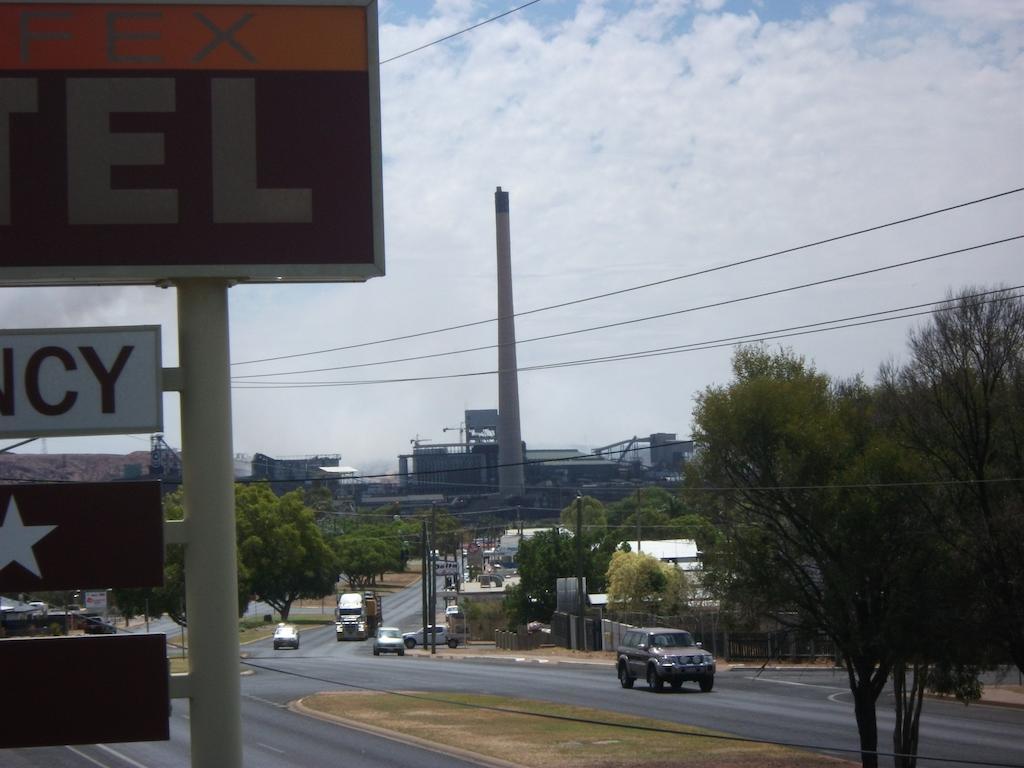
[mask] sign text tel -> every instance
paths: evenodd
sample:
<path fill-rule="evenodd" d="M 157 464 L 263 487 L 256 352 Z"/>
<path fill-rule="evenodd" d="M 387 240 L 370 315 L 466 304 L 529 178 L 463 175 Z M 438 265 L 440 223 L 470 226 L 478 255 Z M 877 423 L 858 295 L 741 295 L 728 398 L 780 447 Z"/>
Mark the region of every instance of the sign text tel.
<path fill-rule="evenodd" d="M 164 136 L 159 133 L 111 132 L 110 114 L 175 112 L 175 79 L 171 77 L 68 77 L 66 83 L 68 225 L 179 224 L 178 189 L 115 189 L 111 183 L 111 169 L 116 166 L 159 166 L 165 163 Z M 212 220 L 214 224 L 313 223 L 311 188 L 263 189 L 257 185 L 256 82 L 252 77 L 211 78 Z M 32 77 L 0 78 L 0 226 L 11 224 L 11 163 L 10 128 L 12 116 L 38 111 L 38 81 Z"/>

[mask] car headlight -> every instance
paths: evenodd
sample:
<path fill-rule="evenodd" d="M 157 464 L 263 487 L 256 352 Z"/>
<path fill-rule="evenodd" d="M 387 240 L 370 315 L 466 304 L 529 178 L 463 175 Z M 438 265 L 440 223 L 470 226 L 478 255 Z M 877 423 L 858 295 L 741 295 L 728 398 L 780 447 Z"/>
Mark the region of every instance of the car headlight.
<path fill-rule="evenodd" d="M 667 655 L 663 657 L 662 662 L 664 664 L 674 664 L 680 662 L 680 657 L 672 655 Z"/>
<path fill-rule="evenodd" d="M 712 655 L 708 655 L 704 656 L 703 661 L 706 665 L 712 665 L 716 662 L 715 661 L 714 657 Z"/>

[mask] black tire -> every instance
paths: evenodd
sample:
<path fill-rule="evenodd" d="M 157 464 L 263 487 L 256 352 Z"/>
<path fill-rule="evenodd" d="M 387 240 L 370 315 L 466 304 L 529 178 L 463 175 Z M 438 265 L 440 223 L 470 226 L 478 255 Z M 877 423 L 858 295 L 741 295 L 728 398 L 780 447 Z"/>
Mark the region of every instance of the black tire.
<path fill-rule="evenodd" d="M 275 650 L 279 650 L 279 646 L 276 642 L 273 646 L 274 651 Z"/>
<path fill-rule="evenodd" d="M 618 673 L 619 681 L 622 688 L 629 689 L 633 688 L 635 680 L 636 679 L 628 675 L 627 667 L 625 663 L 621 663 L 619 666 Z"/>
<path fill-rule="evenodd" d="M 413 649 L 416 645 L 416 639 L 409 637 L 411 638 L 405 638 L 404 643 L 406 648 Z"/>
<path fill-rule="evenodd" d="M 656 669 L 653 666 L 649 666 L 647 673 L 647 682 L 650 689 L 656 691 L 662 690 L 664 684 L 664 680 L 658 676 Z"/>
<path fill-rule="evenodd" d="M 670 681 L 671 688 L 674 690 L 679 690 L 682 686 L 682 680 L 674 679 Z"/>
<path fill-rule="evenodd" d="M 400 649 L 398 652 L 399 657 L 400 656 L 404 656 L 404 649 Z"/>
<path fill-rule="evenodd" d="M 456 649 L 459 641 L 455 638 L 449 638 L 447 641 L 447 646 L 452 649 Z"/>
<path fill-rule="evenodd" d="M 380 653 L 379 649 L 375 648 L 373 650 L 373 655 L 375 656 L 379 656 L 380 654 Z"/>
<path fill-rule="evenodd" d="M 699 682 L 700 690 L 705 693 L 711 692 L 713 688 L 714 682 L 714 676 L 708 676 L 703 678 Z"/>

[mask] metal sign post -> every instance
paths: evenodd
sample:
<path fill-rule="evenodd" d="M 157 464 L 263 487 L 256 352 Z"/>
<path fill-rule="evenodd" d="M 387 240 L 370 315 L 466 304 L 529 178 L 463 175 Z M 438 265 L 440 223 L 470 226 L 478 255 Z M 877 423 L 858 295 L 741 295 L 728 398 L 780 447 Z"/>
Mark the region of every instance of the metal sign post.
<path fill-rule="evenodd" d="M 227 282 L 215 279 L 179 280 L 177 288 L 181 383 L 181 414 L 185 520 L 189 540 L 185 551 L 186 597 L 190 645 L 191 751 L 193 768 L 240 768 L 242 764 L 240 697 L 236 544 L 232 448 Z"/>

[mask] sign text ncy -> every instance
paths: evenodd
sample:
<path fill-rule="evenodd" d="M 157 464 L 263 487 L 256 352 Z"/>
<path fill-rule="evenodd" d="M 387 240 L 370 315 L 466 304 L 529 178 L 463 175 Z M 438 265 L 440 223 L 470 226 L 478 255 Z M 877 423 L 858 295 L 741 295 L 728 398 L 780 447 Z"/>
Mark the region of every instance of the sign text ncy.
<path fill-rule="evenodd" d="M 45 329 L 0 331 L 0 437 L 31 437 L 53 435 L 80 435 L 110 433 L 141 433 L 162 431 L 162 387 L 160 353 L 160 330 L 158 325 L 93 329 Z"/>

